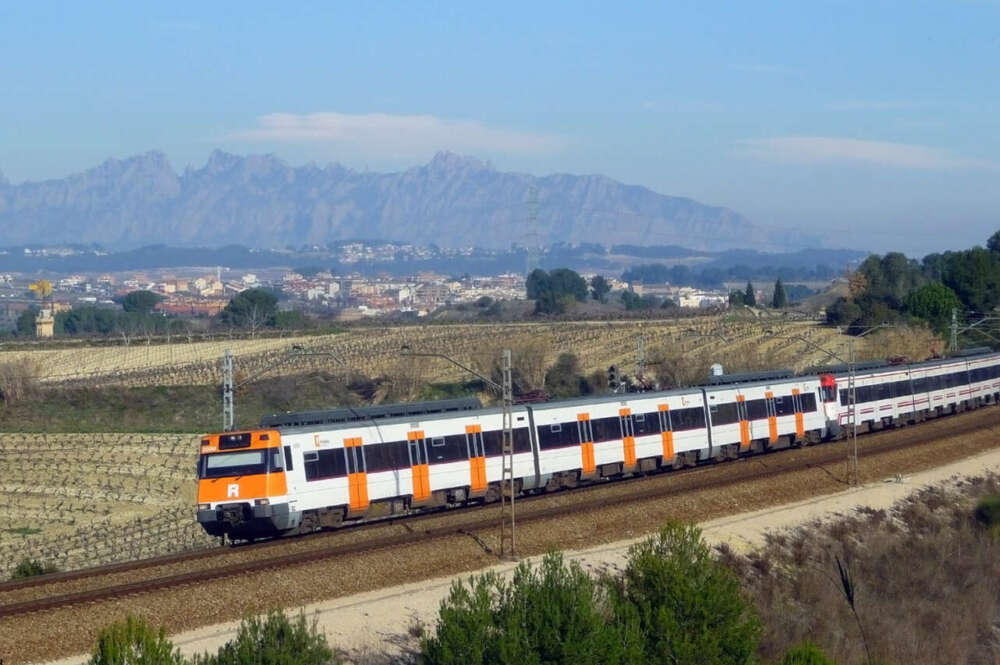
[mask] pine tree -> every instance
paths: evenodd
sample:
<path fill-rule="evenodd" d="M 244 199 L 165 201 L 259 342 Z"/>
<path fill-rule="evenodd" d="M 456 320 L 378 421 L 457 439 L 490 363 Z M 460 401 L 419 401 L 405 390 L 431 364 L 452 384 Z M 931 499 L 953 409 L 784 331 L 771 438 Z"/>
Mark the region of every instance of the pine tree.
<path fill-rule="evenodd" d="M 744 298 L 744 304 L 749 307 L 755 307 L 757 304 L 756 299 L 755 290 L 751 282 L 749 280 L 745 289 Z"/>
<path fill-rule="evenodd" d="M 776 309 L 780 309 L 788 306 L 786 293 L 780 278 L 778 278 L 775 283 L 772 300 L 772 307 Z"/>

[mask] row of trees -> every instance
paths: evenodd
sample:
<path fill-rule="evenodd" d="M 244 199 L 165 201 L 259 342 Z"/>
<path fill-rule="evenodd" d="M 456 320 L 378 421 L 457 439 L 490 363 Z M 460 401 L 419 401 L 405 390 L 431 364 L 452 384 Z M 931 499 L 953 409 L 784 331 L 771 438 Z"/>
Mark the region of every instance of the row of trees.
<path fill-rule="evenodd" d="M 154 335 L 177 334 L 187 330 L 187 322 L 182 318 L 165 315 L 156 311 L 156 307 L 164 298 L 152 292 L 142 290 L 130 292 L 118 300 L 121 310 L 93 305 L 78 305 L 67 311 L 56 313 L 54 320 L 54 330 L 57 335 Z M 216 326 L 228 328 L 238 328 L 253 333 L 266 328 L 296 329 L 306 327 L 309 321 L 300 311 L 279 311 L 277 294 L 270 290 L 258 288 L 244 291 L 234 296 L 215 319 Z M 16 320 L 15 335 L 33 338 L 38 308 L 28 308 Z"/>
<path fill-rule="evenodd" d="M 741 306 L 754 307 L 758 306 L 756 295 L 756 289 L 749 280 L 744 291 L 732 290 L 729 295 L 729 302 L 731 306 Z M 771 308 L 780 309 L 788 306 L 789 302 L 789 298 L 781 279 L 779 277 L 775 283 L 770 304 Z"/>
<path fill-rule="evenodd" d="M 692 268 L 686 265 L 676 265 L 669 267 L 663 264 L 642 264 L 628 269 L 622 275 L 623 280 L 629 282 L 640 281 L 644 283 L 665 283 L 690 285 L 702 288 L 721 288 L 725 282 L 772 278 L 776 276 L 787 281 L 827 281 L 837 277 L 838 271 L 828 266 L 821 265 L 810 268 L 780 267 L 763 266 L 755 269 L 742 265 L 735 265 L 724 269 L 711 266 L 700 269 Z"/>
<path fill-rule="evenodd" d="M 976 247 L 962 251 L 930 254 L 918 261 L 896 252 L 868 257 L 848 279 L 848 295 L 840 298 L 827 309 L 827 319 L 832 324 L 844 326 L 853 331 L 909 318 L 923 321 L 939 332 L 944 332 L 949 325 L 953 308 L 961 314 L 983 315 L 1000 306 L 1000 230 L 988 240 L 986 248 Z"/>
<path fill-rule="evenodd" d="M 603 276 L 594 276 L 589 282 L 573 270 L 566 268 L 558 268 L 547 272 L 541 269 L 536 269 L 529 274 L 526 280 L 526 294 L 528 299 L 535 301 L 535 313 L 556 314 L 564 312 L 572 302 L 583 302 L 591 298 L 602 303 L 607 301 L 607 297 L 611 290 L 611 286 Z"/>

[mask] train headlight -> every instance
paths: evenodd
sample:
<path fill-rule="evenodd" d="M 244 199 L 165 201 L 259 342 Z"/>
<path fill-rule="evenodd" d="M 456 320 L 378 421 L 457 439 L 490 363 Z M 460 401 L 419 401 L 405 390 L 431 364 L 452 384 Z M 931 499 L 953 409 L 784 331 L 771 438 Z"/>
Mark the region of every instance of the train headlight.
<path fill-rule="evenodd" d="M 202 503 L 198 504 L 198 509 L 201 510 L 208 510 L 211 508 L 211 504 L 207 503 Z"/>
<path fill-rule="evenodd" d="M 261 499 L 256 499 L 255 501 L 255 505 L 268 505 L 269 503 L 269 499 L 265 498 Z"/>

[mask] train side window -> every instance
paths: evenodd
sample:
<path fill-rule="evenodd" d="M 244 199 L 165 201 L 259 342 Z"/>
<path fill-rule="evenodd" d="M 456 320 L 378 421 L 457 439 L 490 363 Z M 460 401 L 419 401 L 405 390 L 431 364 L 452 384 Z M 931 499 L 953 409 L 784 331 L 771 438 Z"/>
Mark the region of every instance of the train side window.
<path fill-rule="evenodd" d="M 530 436 L 528 428 L 522 427 L 513 430 L 514 453 L 531 452 L 532 450 Z"/>
<path fill-rule="evenodd" d="M 734 423 L 739 420 L 736 404 L 736 402 L 716 405 L 712 405 L 711 409 L 713 425 L 719 426 Z"/>
<path fill-rule="evenodd" d="M 754 420 L 765 419 L 767 416 L 766 403 L 766 399 L 754 399 L 745 401 L 745 407 L 748 420 Z"/>
<path fill-rule="evenodd" d="M 594 443 L 595 442 L 611 441 L 621 439 L 621 429 L 618 416 L 594 419 L 590 421 Z"/>
<path fill-rule="evenodd" d="M 817 408 L 816 396 L 812 393 L 803 393 L 800 397 L 802 412 L 807 413 L 815 412 Z"/>
<path fill-rule="evenodd" d="M 293 471 L 293 466 L 291 450 L 291 446 L 284 446 L 283 451 L 284 449 L 285 471 Z"/>
<path fill-rule="evenodd" d="M 660 419 L 659 412 L 647 412 L 649 413 L 636 414 L 635 421 L 635 431 L 637 435 L 659 434 L 661 431 Z"/>
<path fill-rule="evenodd" d="M 557 433 L 561 432 L 562 428 L 562 424 L 554 424 L 550 426 L 550 432 L 553 433 Z"/>
<path fill-rule="evenodd" d="M 790 405 L 785 404 L 783 396 L 774 397 L 775 413 L 776 416 L 785 416 L 794 413 L 794 408 Z"/>
<path fill-rule="evenodd" d="M 432 447 L 445 447 L 445 437 L 435 437 L 431 439 L 431 443 Z"/>

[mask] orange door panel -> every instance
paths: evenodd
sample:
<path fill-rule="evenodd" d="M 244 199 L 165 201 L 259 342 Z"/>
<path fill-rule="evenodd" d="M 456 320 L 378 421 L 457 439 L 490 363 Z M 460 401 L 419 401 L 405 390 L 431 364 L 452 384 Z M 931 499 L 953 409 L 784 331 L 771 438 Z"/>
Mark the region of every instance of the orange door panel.
<path fill-rule="evenodd" d="M 774 393 L 769 391 L 765 393 L 765 395 L 768 405 L 768 417 L 769 439 L 772 444 L 778 440 L 778 436 L 777 421 L 774 400 Z"/>
<path fill-rule="evenodd" d="M 352 512 L 364 511 L 368 508 L 369 502 L 367 487 L 367 475 L 361 437 L 356 437 L 344 438 L 344 450 L 348 472 L 349 507 Z"/>
<path fill-rule="evenodd" d="M 413 482 L 413 501 L 424 501 L 430 497 L 429 474 L 429 466 L 426 464 L 420 464 L 412 466 Z"/>
<path fill-rule="evenodd" d="M 661 434 L 663 454 L 663 462 L 671 461 L 674 457 L 674 445 L 672 427 L 669 417 L 669 404 L 660 404 L 658 407 L 659 425 L 661 430 Z"/>
<path fill-rule="evenodd" d="M 470 490 L 473 492 L 481 492 L 485 490 L 487 485 L 486 476 L 485 457 L 474 457 L 470 459 Z"/>
<path fill-rule="evenodd" d="M 349 474 L 349 485 L 350 507 L 351 511 L 362 511 L 367 509 L 369 505 L 367 486 L 367 474 L 363 472 L 358 473 Z"/>
<path fill-rule="evenodd" d="M 478 424 L 465 426 L 470 468 L 470 493 L 483 493 L 487 488 L 484 442 L 482 436 L 482 426 Z"/>
<path fill-rule="evenodd" d="M 793 389 L 793 398 L 795 405 L 795 414 L 796 434 L 799 439 L 804 438 L 805 434 L 804 429 L 804 416 L 801 409 L 800 389 Z"/>
<path fill-rule="evenodd" d="M 663 459 L 664 462 L 672 460 L 674 457 L 673 431 L 664 431 L 661 435 L 662 439 Z"/>
<path fill-rule="evenodd" d="M 583 473 L 587 474 L 591 474 L 595 472 L 596 468 L 594 452 L 594 444 L 591 442 L 586 442 L 581 445 L 582 467 Z"/>
<path fill-rule="evenodd" d="M 627 408 L 619 409 L 620 426 L 622 430 L 623 450 L 623 458 L 625 467 L 633 467 L 636 463 L 636 458 L 634 428 L 631 415 L 631 410 Z"/>
<path fill-rule="evenodd" d="M 635 466 L 636 461 L 635 438 L 630 436 L 623 439 L 624 455 L 624 462 L 627 467 Z"/>
<path fill-rule="evenodd" d="M 581 453 L 581 465 L 582 473 L 586 475 L 594 473 L 596 469 L 592 431 L 589 413 L 578 413 L 577 419 L 578 423 L 578 435 L 580 439 Z"/>
<path fill-rule="evenodd" d="M 742 450 L 748 449 L 750 445 L 750 424 L 745 403 L 745 395 L 737 395 L 737 399 L 740 431 L 740 446 Z"/>
<path fill-rule="evenodd" d="M 408 431 L 408 449 L 410 457 L 413 489 L 412 494 L 414 502 L 424 501 L 430 497 L 429 470 L 426 445 L 426 441 L 423 430 Z"/>

